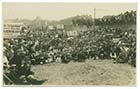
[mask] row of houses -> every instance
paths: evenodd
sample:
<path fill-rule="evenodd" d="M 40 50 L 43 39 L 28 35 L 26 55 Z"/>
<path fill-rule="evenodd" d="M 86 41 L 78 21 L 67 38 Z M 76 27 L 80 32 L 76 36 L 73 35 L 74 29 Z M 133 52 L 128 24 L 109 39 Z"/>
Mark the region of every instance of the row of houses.
<path fill-rule="evenodd" d="M 65 29 L 64 25 L 62 24 L 58 24 L 56 25 L 49 25 L 47 26 L 48 30 L 61 29 L 59 30 L 63 29 L 61 30 Z"/>
<path fill-rule="evenodd" d="M 52 31 L 52 32 L 58 30 L 64 33 L 68 36 L 78 36 L 79 33 L 83 31 L 90 30 L 85 26 L 81 26 L 83 27 L 79 26 L 65 25 L 61 24 L 57 24 L 55 25 L 51 25 L 45 26 L 48 28 L 45 30 Z M 28 27 L 23 23 L 4 23 L 3 26 L 3 35 L 4 39 L 8 39 L 15 38 L 20 35 L 21 35 L 21 31 L 24 30 L 22 29 Z"/>
<path fill-rule="evenodd" d="M 3 26 L 3 37 L 4 39 L 8 39 L 15 38 L 20 35 L 22 30 L 24 29 L 22 28 L 26 28 L 26 25 L 22 23 L 4 23 Z"/>

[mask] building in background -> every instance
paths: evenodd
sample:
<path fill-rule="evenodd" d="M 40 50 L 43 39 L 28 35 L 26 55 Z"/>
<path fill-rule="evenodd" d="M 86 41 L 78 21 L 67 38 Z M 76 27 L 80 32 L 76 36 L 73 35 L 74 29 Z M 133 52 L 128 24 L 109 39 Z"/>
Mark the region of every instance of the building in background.
<path fill-rule="evenodd" d="M 23 24 L 25 23 L 4 23 L 3 26 L 3 38 L 6 39 L 10 39 L 15 38 L 20 35 L 21 32 L 23 27 L 27 27 Z"/>
<path fill-rule="evenodd" d="M 65 29 L 64 28 L 64 24 L 57 24 L 56 27 L 56 29 L 61 30 Z"/>

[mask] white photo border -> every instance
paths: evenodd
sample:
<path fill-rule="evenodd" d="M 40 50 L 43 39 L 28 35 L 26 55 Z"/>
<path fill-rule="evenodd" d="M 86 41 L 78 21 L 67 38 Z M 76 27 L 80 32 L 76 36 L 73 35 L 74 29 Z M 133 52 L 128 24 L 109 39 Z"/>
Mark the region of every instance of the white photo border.
<path fill-rule="evenodd" d="M 29 89 L 32 88 L 37 89 L 42 88 L 46 89 L 44 88 L 57 89 L 55 88 L 61 89 L 65 89 L 65 88 L 69 89 L 73 88 L 78 89 L 85 89 L 83 88 L 90 89 L 94 89 L 92 88 L 99 89 L 113 89 L 111 88 L 118 89 L 136 89 L 136 88 L 140 89 L 140 59 L 139 61 L 140 55 L 140 39 L 139 41 L 140 37 L 140 25 L 139 27 L 140 21 L 140 9 L 139 0 L 0 0 L 0 18 L 1 16 L 0 25 L 0 29 L 1 27 L 0 34 L 0 59 L 1 57 L 0 64 L 0 75 L 1 73 L 0 78 L 0 87 L 4 89 L 9 89 L 7 88 L 16 89 L 20 89 L 25 88 Z M 2 56 L 3 52 L 2 54 L 3 45 L 2 30 L 3 32 L 2 27 L 2 2 L 37 2 L 35 3 L 40 2 L 50 2 L 54 3 L 59 2 L 67 2 L 82 3 L 86 3 L 84 2 L 90 3 L 88 2 L 94 3 L 98 3 L 96 2 L 101 3 L 138 3 L 137 12 L 137 68 L 136 66 L 137 70 L 136 75 L 137 80 L 136 85 L 135 87 L 121 87 L 113 86 L 109 87 L 111 86 L 107 87 L 109 86 L 105 87 L 107 86 L 103 87 L 93 86 L 94 87 L 88 86 L 74 86 L 64 87 L 66 86 L 61 87 L 57 86 L 58 87 L 53 86 L 55 87 L 51 86 L 51 87 L 44 86 L 46 87 L 38 86 L 40 87 L 36 86 L 30 87 L 31 86 L 27 87 L 3 87 L 2 82 Z"/>

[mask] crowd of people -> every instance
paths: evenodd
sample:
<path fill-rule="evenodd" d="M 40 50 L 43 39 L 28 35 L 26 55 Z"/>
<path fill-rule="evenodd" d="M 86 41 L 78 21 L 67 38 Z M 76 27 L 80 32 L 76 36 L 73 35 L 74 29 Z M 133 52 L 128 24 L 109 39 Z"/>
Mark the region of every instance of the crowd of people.
<path fill-rule="evenodd" d="M 136 30 L 134 29 L 124 29 L 118 28 L 104 27 L 99 27 L 98 29 L 88 30 L 89 31 L 80 32 L 78 36 L 69 37 L 62 31 L 56 29 L 55 31 L 51 31 L 43 29 L 37 30 L 30 30 L 21 34 L 18 38 L 9 40 L 6 42 L 5 40 L 4 49 L 4 59 L 8 60 L 4 62 L 6 67 L 13 65 L 15 65 L 15 70 L 19 77 L 25 81 L 26 80 L 32 80 L 34 79 L 28 76 L 34 74 L 31 70 L 31 64 L 35 65 L 36 64 L 45 64 L 54 62 L 61 63 L 69 63 L 70 61 L 79 62 L 83 62 L 86 60 L 100 60 L 109 59 L 109 60 L 113 59 L 115 64 L 116 63 L 128 63 L 134 66 L 136 66 Z M 115 42 L 114 39 L 118 39 Z"/>

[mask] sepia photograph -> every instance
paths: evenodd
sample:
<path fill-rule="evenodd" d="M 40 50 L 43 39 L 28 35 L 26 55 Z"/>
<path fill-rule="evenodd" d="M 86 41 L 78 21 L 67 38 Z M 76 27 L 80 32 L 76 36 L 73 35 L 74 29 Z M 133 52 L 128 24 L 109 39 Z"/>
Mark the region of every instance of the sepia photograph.
<path fill-rule="evenodd" d="M 28 86 L 32 85 L 45 86 L 136 86 L 136 50 L 137 14 L 137 3 L 72 3 L 60 3 L 36 2 L 2 2 L 2 10 L 3 48 L 3 56 L 2 54 L 3 59 L 2 86 Z"/>

